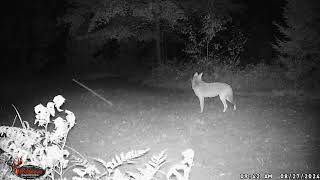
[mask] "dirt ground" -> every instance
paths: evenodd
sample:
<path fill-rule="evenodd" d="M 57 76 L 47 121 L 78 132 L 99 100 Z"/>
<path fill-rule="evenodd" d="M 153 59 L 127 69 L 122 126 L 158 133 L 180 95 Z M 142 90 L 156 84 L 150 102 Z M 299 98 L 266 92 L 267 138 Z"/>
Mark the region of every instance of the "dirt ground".
<path fill-rule="evenodd" d="M 67 144 L 88 157 L 98 157 L 108 161 L 117 154 L 135 149 L 152 148 L 148 155 L 142 158 L 135 167 L 141 166 L 153 155 L 157 154 L 164 149 L 167 149 L 169 163 L 163 166 L 162 171 L 166 172 L 171 165 L 181 160 L 181 152 L 188 148 L 192 148 L 195 152 L 194 166 L 191 171 L 190 180 L 225 180 L 248 179 L 243 176 L 247 174 L 260 175 L 261 180 L 266 175 L 272 174 L 273 179 L 280 179 L 280 173 L 320 173 L 320 124 L 319 120 L 320 100 L 307 99 L 299 99 L 291 97 L 245 96 L 236 96 L 237 110 L 228 109 L 227 113 L 222 113 L 223 106 L 218 98 L 206 99 L 204 113 L 199 113 L 200 109 L 198 100 L 193 93 L 191 89 L 183 91 L 143 87 L 120 79 L 106 79 L 91 81 L 84 81 L 85 84 L 115 104 L 112 107 L 68 79 L 58 80 L 11 81 L 3 83 L 1 89 L 0 125 L 11 125 L 15 115 L 11 103 L 18 108 L 23 120 L 29 121 L 33 125 L 34 116 L 33 107 L 40 103 L 44 104 L 51 100 L 55 95 L 62 94 L 67 100 L 64 108 L 73 111 L 76 116 L 76 125 L 69 134 Z M 160 179 L 165 179 L 164 174 L 158 173 L 156 177 Z M 125 166 L 121 168 L 133 168 Z M 17 122 L 16 126 L 21 126 Z"/>

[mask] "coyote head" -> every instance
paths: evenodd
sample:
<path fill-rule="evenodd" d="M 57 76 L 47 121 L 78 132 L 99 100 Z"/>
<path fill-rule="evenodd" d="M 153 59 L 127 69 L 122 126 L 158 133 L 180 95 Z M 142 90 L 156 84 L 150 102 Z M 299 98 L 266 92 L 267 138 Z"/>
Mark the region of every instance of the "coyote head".
<path fill-rule="evenodd" d="M 196 72 L 193 77 L 191 81 L 192 83 L 192 87 L 194 87 L 198 85 L 200 81 L 201 82 L 202 81 L 202 77 L 203 73 L 198 74 L 197 72 Z"/>

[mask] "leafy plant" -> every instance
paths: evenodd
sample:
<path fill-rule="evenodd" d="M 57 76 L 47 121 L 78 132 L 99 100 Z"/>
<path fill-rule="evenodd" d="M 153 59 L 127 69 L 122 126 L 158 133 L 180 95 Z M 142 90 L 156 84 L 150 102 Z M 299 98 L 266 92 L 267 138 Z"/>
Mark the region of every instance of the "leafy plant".
<path fill-rule="evenodd" d="M 62 180 L 63 169 L 67 167 L 69 161 L 67 158 L 70 152 L 64 149 L 68 133 L 75 124 L 75 115 L 70 111 L 61 109 L 61 106 L 64 104 L 65 100 L 60 94 L 54 98 L 52 102 L 48 102 L 46 107 L 41 104 L 37 105 L 34 109 L 36 116 L 35 123 L 40 127 L 45 127 L 41 130 L 36 130 L 29 127 L 29 125 L 22 128 L 3 126 L 0 127 L 0 132 L 1 136 L 0 147 L 5 152 L 4 154 L 15 160 L 19 160 L 21 166 L 30 164 L 36 166 L 46 169 L 46 173 L 43 177 L 49 177 L 54 180 L 54 174 L 58 174 Z M 52 132 L 48 131 L 48 124 L 53 122 L 55 126 Z M 62 113 L 65 117 L 60 117 L 60 116 L 53 120 L 50 118 L 56 117 L 57 113 Z"/>
<path fill-rule="evenodd" d="M 39 104 L 34 109 L 36 115 L 35 124 L 45 129 L 31 129 L 27 123 L 21 121 L 23 128 L 3 126 L 0 126 L 0 148 L 5 152 L 0 155 L 0 167 L 5 170 L 0 172 L 0 178 L 13 179 L 21 179 L 9 172 L 8 163 L 10 166 L 9 160 L 14 167 L 29 165 L 37 166 L 47 171 L 41 179 L 56 179 L 54 175 L 58 175 L 60 180 L 68 180 L 64 176 L 67 171 L 72 169 L 77 175 L 71 178 L 74 180 L 128 180 L 132 179 L 141 180 L 152 180 L 157 172 L 161 172 L 160 168 L 165 164 L 167 159 L 166 150 L 161 151 L 160 154 L 152 156 L 150 161 L 145 164 L 145 168 L 137 168 L 138 173 L 128 171 L 123 174 L 118 168 L 126 164 L 131 164 L 135 163 L 135 159 L 139 158 L 149 152 L 149 148 L 142 150 L 133 150 L 126 153 L 121 153 L 117 155 L 108 163 L 100 158 L 92 158 L 97 162 L 101 163 L 105 167 L 105 172 L 101 172 L 94 164 L 89 162 L 83 155 L 65 144 L 69 131 L 75 126 L 75 116 L 71 111 L 61 108 L 66 99 L 59 95 L 54 98 L 52 102 L 48 102 L 46 106 Z M 194 153 L 192 149 L 188 149 L 182 153 L 184 160 L 171 168 L 167 175 L 168 178 L 173 175 L 177 176 L 178 180 L 188 180 L 191 167 L 193 166 L 193 161 Z M 47 130 L 50 123 L 54 123 L 54 129 L 51 131 Z M 184 176 L 177 175 L 179 170 L 184 170 Z M 70 154 L 68 150 L 72 150 L 73 154 Z M 57 117 L 53 120 L 51 119 Z"/>

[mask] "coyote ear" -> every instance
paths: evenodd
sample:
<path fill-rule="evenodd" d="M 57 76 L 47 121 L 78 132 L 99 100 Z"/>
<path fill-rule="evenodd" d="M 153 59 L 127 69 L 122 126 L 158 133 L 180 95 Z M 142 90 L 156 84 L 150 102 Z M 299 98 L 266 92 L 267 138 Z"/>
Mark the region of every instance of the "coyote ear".
<path fill-rule="evenodd" d="M 203 72 L 199 74 L 198 77 L 201 81 L 203 73 Z"/>
<path fill-rule="evenodd" d="M 193 79 L 198 77 L 198 73 L 196 72 L 193 77 Z"/>

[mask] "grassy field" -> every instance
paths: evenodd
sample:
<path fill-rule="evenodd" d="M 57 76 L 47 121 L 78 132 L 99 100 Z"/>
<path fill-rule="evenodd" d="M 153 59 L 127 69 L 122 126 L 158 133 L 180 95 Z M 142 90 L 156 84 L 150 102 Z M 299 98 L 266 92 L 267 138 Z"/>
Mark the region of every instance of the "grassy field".
<path fill-rule="evenodd" d="M 74 112 L 77 118 L 77 123 L 70 133 L 67 144 L 89 157 L 99 157 L 108 161 L 116 154 L 134 149 L 142 149 L 149 147 L 151 151 L 140 163 L 146 162 L 151 155 L 159 153 L 162 149 L 168 149 L 168 163 L 161 170 L 166 172 L 170 165 L 181 160 L 181 152 L 189 147 L 195 150 L 195 164 L 191 172 L 190 180 L 233 180 L 240 179 L 240 174 L 247 173 L 261 174 L 261 178 L 266 174 L 272 174 L 274 179 L 279 179 L 280 173 L 320 173 L 320 145 L 319 100 L 299 100 L 292 97 L 250 96 L 236 96 L 237 106 L 237 111 L 229 109 L 226 113 L 222 113 L 223 106 L 218 98 L 206 100 L 204 113 L 199 113 L 200 109 L 198 100 L 190 89 L 185 91 L 179 91 L 144 87 L 119 80 L 106 80 L 90 81 L 84 83 L 114 103 L 113 108 L 77 85 L 70 81 L 52 81 L 14 82 L 6 83 L 2 88 L 0 120 L 2 125 L 10 125 L 15 114 L 10 104 L 16 104 L 24 120 L 33 122 L 33 107 L 40 103 L 46 103 L 59 93 L 67 99 L 65 108 Z M 166 179 L 160 172 L 157 176 L 158 179 Z"/>

